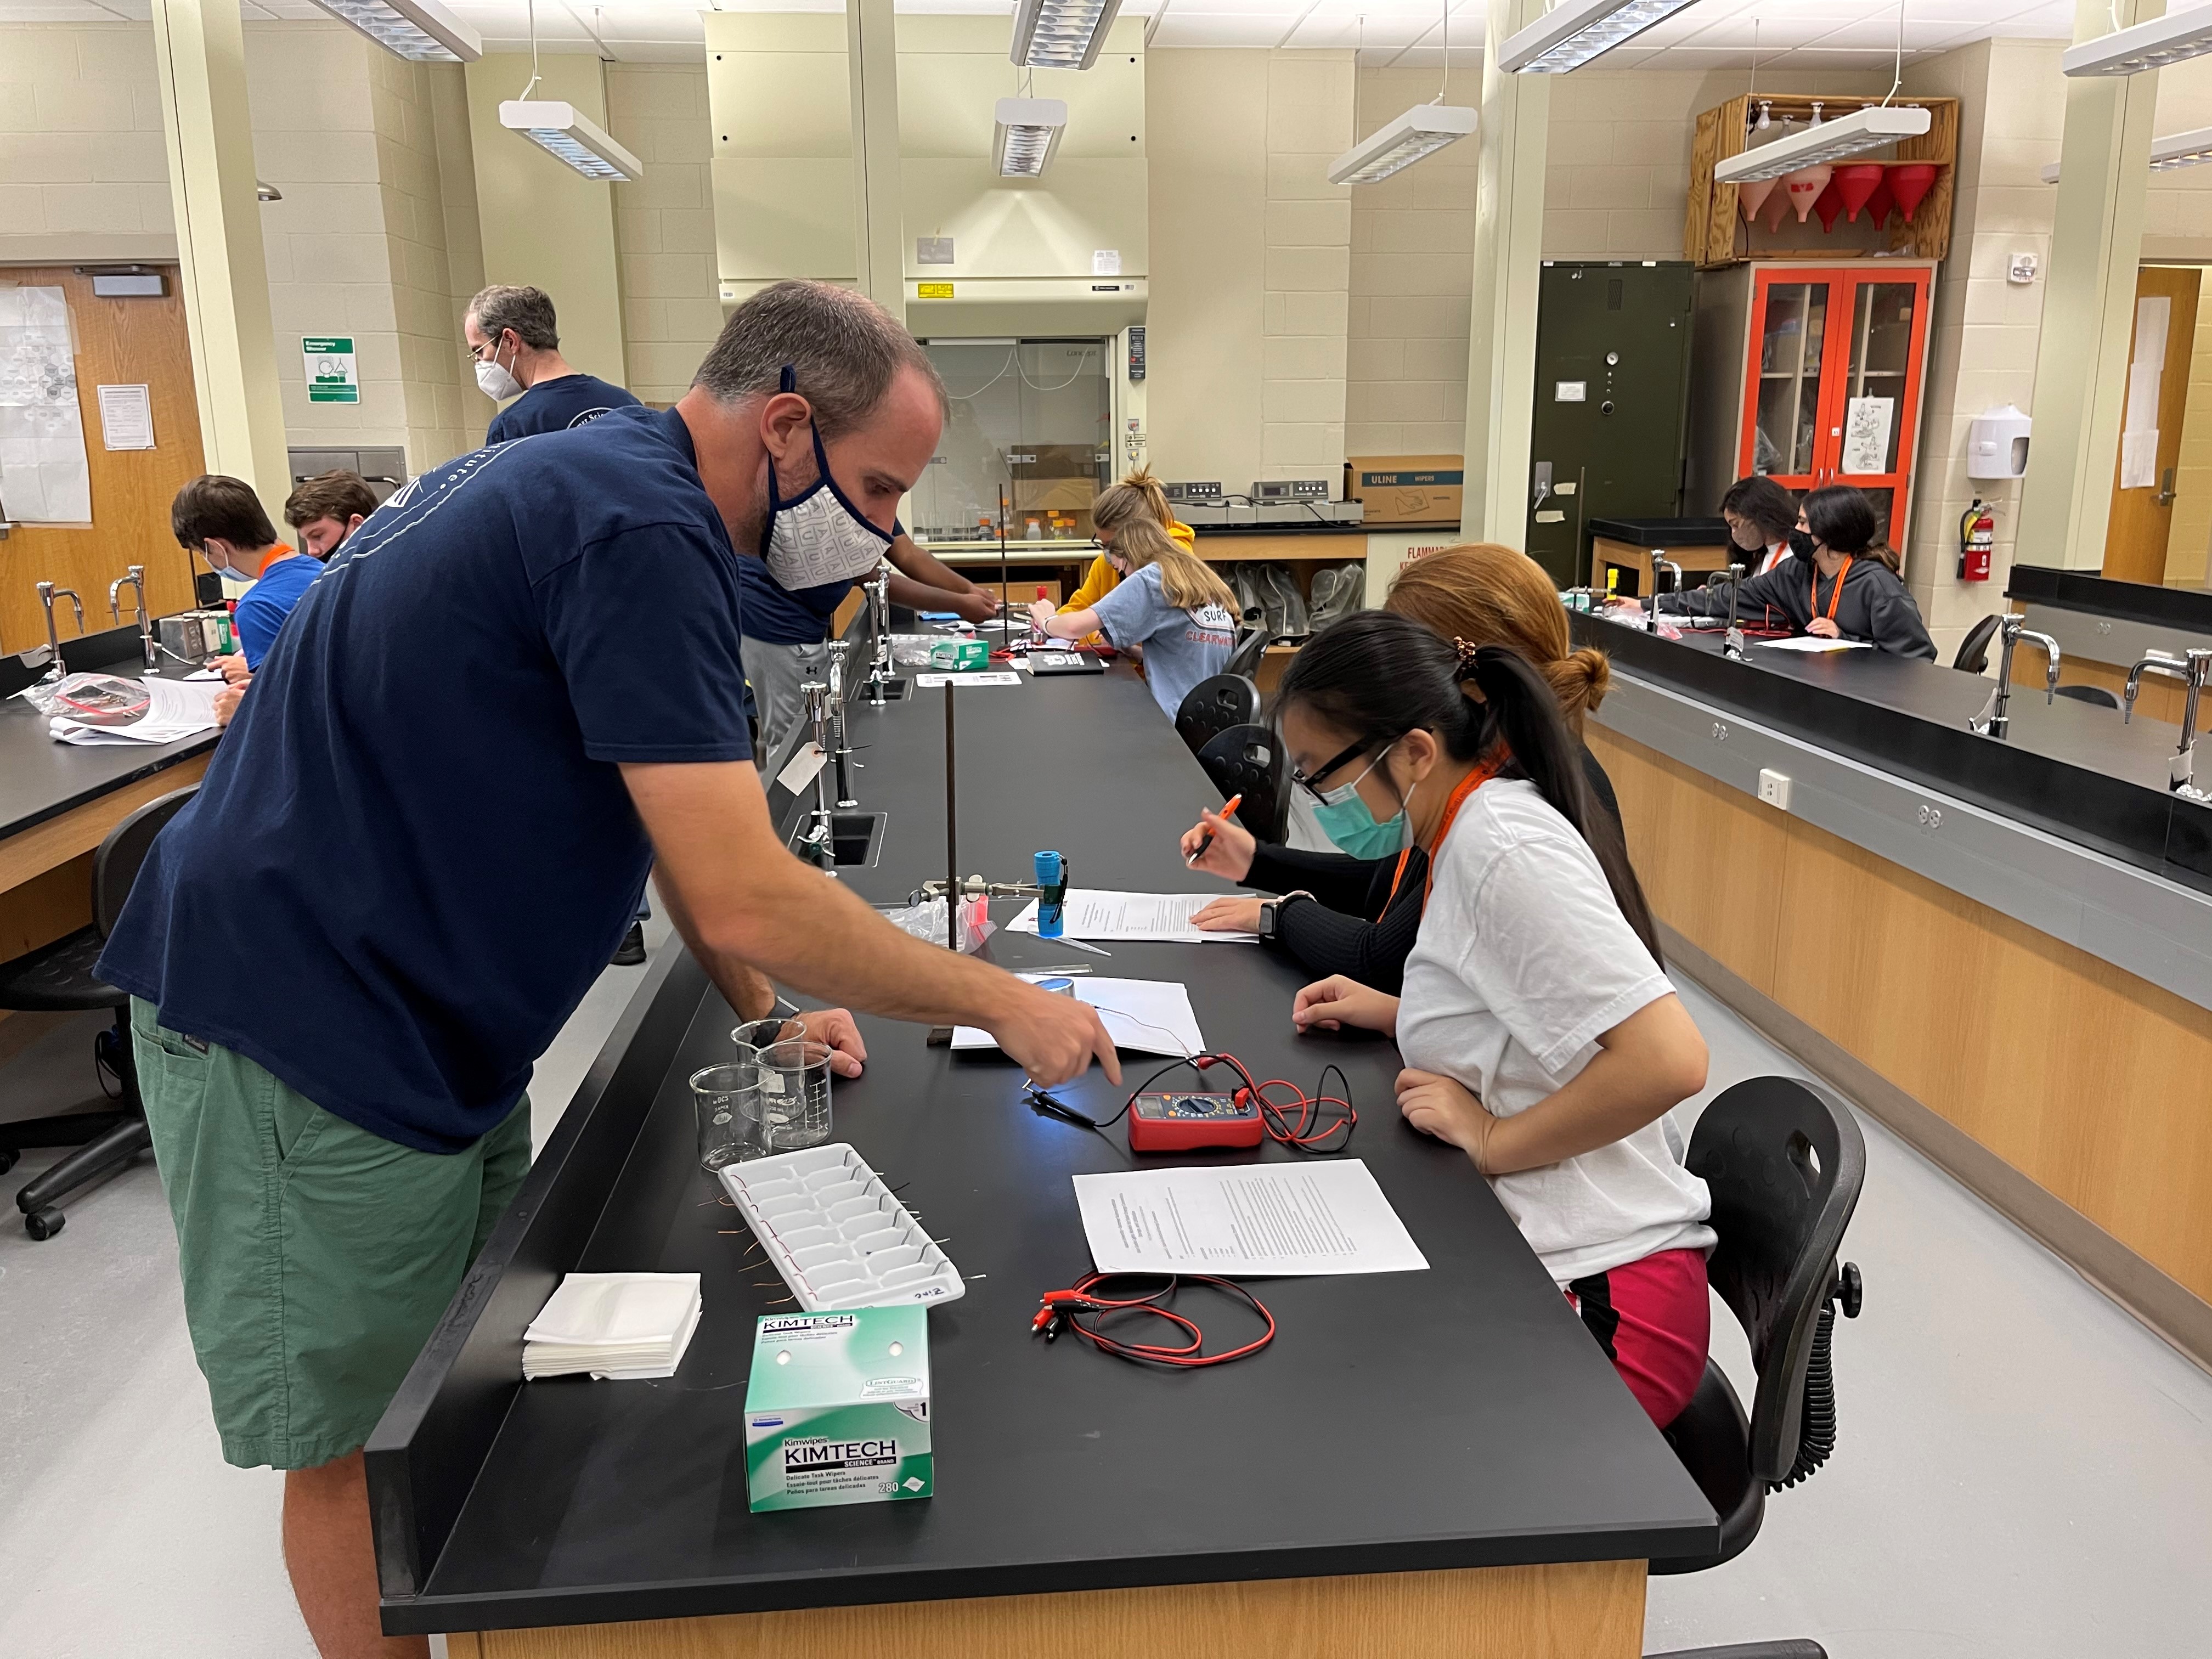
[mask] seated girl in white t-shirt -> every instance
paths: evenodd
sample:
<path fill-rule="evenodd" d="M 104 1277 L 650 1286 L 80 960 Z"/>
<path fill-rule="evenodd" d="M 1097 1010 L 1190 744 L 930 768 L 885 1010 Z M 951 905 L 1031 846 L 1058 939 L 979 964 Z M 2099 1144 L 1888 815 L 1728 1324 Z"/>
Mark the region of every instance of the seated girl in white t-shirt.
<path fill-rule="evenodd" d="M 1704 1086 L 1708 1054 L 1698 1030 L 1662 972 L 1654 925 L 1614 825 L 1589 805 L 1577 751 L 1546 681 L 1513 650 L 1450 642 L 1409 619 L 1380 611 L 1358 614 L 1323 632 L 1295 657 L 1278 693 L 1283 736 L 1296 781 L 1317 798 L 1325 830 L 1397 822 L 1405 843 L 1428 849 L 1431 879 L 1417 940 L 1397 998 L 1335 975 L 1298 992 L 1293 1015 L 1301 1030 L 1355 1025 L 1395 1036 L 1407 1066 L 1398 1078 L 1399 1105 L 1411 1124 L 1465 1151 L 1655 1422 L 1663 1427 L 1686 1405 L 1704 1370 L 1709 1334 L 1705 1255 L 1715 1242 L 1706 1184 L 1686 1170 L 1668 1110 Z"/>

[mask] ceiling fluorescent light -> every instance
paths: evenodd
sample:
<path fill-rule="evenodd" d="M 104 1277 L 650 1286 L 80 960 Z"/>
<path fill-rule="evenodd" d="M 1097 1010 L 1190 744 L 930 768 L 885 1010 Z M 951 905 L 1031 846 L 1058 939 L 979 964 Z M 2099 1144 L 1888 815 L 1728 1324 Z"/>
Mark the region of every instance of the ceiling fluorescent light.
<path fill-rule="evenodd" d="M 641 177 L 642 166 L 634 155 L 569 103 L 557 100 L 507 100 L 498 106 L 501 126 L 520 132 L 588 179 L 616 182 L 635 182 Z"/>
<path fill-rule="evenodd" d="M 1337 158 L 1328 171 L 1331 184 L 1357 185 L 1379 181 L 1476 131 L 1477 111 L 1470 106 L 1430 104 L 1413 107 Z"/>
<path fill-rule="evenodd" d="M 2149 167 L 2154 173 L 2212 161 L 2212 128 L 2200 128 L 2153 140 L 2149 155 Z M 2056 184 L 2060 178 L 2060 164 L 2053 161 L 2040 171 L 2044 182 Z"/>
<path fill-rule="evenodd" d="M 994 156 L 996 173 L 1002 177 L 1036 177 L 1042 174 L 1049 165 L 1066 125 L 1068 105 L 1058 99 L 1001 98 L 995 102 Z"/>
<path fill-rule="evenodd" d="M 1034 68 L 1086 70 L 1093 66 L 1121 7 L 1121 0 L 1018 0 L 1009 58 L 1016 64 Z"/>
<path fill-rule="evenodd" d="M 2062 56 L 2062 73 L 2069 77 L 2129 76 L 2156 69 L 2212 51 L 2212 5 L 2193 7 L 2070 46 Z"/>
<path fill-rule="evenodd" d="M 1694 0 L 1565 0 L 1552 11 L 1506 39 L 1500 49 L 1500 68 L 1509 73 L 1565 74 L 1574 70 L 1690 4 Z"/>
<path fill-rule="evenodd" d="M 1740 184 L 1775 179 L 1808 166 L 1832 162 L 1907 138 L 1926 135 L 1931 125 L 1930 113 L 1924 108 L 1874 106 L 1751 149 L 1717 163 L 1713 175 L 1716 184 Z"/>
<path fill-rule="evenodd" d="M 481 35 L 434 0 L 313 0 L 319 8 L 400 58 L 414 61 L 472 63 L 483 58 Z"/>

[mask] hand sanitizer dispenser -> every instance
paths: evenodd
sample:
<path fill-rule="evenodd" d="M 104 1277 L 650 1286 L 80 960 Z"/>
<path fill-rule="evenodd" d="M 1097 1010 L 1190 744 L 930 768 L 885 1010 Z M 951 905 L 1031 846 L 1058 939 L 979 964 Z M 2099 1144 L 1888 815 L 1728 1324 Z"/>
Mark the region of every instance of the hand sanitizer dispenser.
<path fill-rule="evenodd" d="M 1979 481 L 2023 477 L 2027 468 L 2032 424 L 2031 417 L 2010 404 L 1988 410 L 1970 422 L 1966 472 L 1969 478 Z"/>

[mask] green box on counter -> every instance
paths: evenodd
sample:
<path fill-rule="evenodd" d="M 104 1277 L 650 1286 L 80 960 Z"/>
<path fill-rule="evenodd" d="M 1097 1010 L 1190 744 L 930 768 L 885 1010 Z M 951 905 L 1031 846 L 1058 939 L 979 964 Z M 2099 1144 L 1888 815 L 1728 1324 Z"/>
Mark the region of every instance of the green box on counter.
<path fill-rule="evenodd" d="M 750 1508 L 755 1512 L 930 1497 L 934 1488 L 931 1440 L 927 1307 L 918 1304 L 759 1317 L 745 1403 L 745 1430 Z"/>
<path fill-rule="evenodd" d="M 942 641 L 930 647 L 930 667 L 938 671 L 965 672 L 987 668 L 988 662 L 988 645 L 979 638 Z"/>

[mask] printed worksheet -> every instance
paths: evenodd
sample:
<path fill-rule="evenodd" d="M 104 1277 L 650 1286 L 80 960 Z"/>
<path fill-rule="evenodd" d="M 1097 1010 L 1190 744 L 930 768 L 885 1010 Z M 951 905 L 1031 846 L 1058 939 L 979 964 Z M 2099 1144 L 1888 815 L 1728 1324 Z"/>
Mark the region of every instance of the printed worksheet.
<path fill-rule="evenodd" d="M 1425 1270 L 1428 1264 L 1362 1160 L 1164 1169 L 1072 1176 L 1094 1265 L 1102 1273 L 1208 1272 L 1224 1275 L 1299 1276 Z"/>
<path fill-rule="evenodd" d="M 1115 939 L 1174 942 L 1255 942 L 1257 935 L 1249 933 L 1207 933 L 1194 927 L 1190 918 L 1220 895 L 1200 893 L 1151 894 L 1070 889 L 1066 896 L 1063 929 L 1064 935 L 1092 941 Z M 1034 900 L 1007 924 L 1008 931 L 1035 933 L 1037 929 L 1037 902 Z"/>

